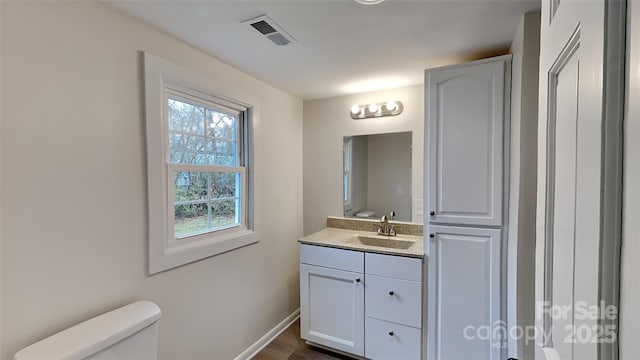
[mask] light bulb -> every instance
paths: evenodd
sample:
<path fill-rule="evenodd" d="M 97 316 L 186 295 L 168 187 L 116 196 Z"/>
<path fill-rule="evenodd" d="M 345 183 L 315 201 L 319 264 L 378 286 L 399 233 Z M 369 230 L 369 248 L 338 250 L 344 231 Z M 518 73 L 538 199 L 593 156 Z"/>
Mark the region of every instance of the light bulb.
<path fill-rule="evenodd" d="M 390 102 L 387 102 L 385 106 L 386 106 L 387 110 L 392 111 L 394 111 L 397 107 L 397 106 L 396 102 L 392 101 L 388 101 Z"/>
<path fill-rule="evenodd" d="M 372 113 L 377 113 L 378 111 L 378 105 L 376 104 L 370 104 L 368 108 L 369 112 Z"/>
<path fill-rule="evenodd" d="M 357 105 L 353 105 L 351 108 L 351 112 L 353 115 L 357 115 L 361 112 L 361 108 Z"/>

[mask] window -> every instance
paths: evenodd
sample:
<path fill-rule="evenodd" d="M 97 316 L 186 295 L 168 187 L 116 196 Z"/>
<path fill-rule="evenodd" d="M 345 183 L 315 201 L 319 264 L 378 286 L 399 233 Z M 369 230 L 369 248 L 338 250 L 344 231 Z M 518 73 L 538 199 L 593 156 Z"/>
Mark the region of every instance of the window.
<path fill-rule="evenodd" d="M 243 209 L 245 169 L 242 165 L 241 148 L 242 121 L 245 113 L 216 103 L 195 98 L 166 86 L 168 131 L 168 148 L 169 154 L 168 165 L 170 182 L 168 191 L 173 192 L 173 223 L 174 237 L 181 240 L 194 236 L 243 225 Z"/>
<path fill-rule="evenodd" d="M 343 201 L 344 211 L 352 210 L 351 198 L 352 194 L 352 137 L 344 137 L 343 144 Z"/>
<path fill-rule="evenodd" d="M 256 242 L 258 238 L 251 228 L 251 181 L 250 177 L 251 137 L 251 107 L 245 102 L 221 96 L 213 81 L 208 81 L 178 66 L 149 54 L 145 54 L 145 83 L 149 201 L 149 272 L 152 274 Z"/>

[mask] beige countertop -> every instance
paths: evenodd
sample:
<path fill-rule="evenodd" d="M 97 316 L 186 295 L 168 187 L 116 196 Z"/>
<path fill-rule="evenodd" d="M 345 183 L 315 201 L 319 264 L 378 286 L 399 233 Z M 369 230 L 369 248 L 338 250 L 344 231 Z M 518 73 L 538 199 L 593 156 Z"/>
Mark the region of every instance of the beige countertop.
<path fill-rule="evenodd" d="M 424 258 L 423 236 L 403 235 L 401 234 L 393 237 L 377 235 L 376 233 L 372 232 L 331 228 L 325 228 L 325 229 L 299 239 L 299 243 L 362 251 L 366 252 L 395 255 L 418 258 Z M 410 245 L 407 249 L 367 245 L 363 244 L 362 241 L 374 243 L 379 240 L 392 242 L 397 240 L 399 245 L 403 244 Z M 359 237 L 365 239 L 360 241 Z M 412 244 L 407 244 L 407 242 L 412 242 Z"/>

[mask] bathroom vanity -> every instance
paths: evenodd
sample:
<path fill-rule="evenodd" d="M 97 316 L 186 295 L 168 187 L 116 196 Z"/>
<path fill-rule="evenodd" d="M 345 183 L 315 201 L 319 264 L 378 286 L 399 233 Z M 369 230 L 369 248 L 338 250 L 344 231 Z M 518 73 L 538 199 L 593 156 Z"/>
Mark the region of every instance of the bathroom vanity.
<path fill-rule="evenodd" d="M 371 359 L 420 359 L 423 339 L 422 327 L 423 271 L 423 258 L 424 254 L 422 236 L 403 235 L 393 236 L 381 236 L 373 232 L 331 228 L 326 229 L 300 239 L 301 333 L 302 338 L 313 344 L 359 357 Z"/>

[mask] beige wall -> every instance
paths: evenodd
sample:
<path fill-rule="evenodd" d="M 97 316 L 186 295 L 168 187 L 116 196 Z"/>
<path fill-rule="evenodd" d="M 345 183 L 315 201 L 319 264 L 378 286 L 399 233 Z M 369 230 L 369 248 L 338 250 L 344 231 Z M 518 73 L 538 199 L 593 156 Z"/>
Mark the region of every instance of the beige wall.
<path fill-rule="evenodd" d="M 627 107 L 624 134 L 625 139 L 624 150 L 623 228 L 621 270 L 620 339 L 620 360 L 636 360 L 640 359 L 640 285 L 638 278 L 640 271 L 640 177 L 640 10 L 640 0 L 633 0 L 628 3 L 629 21 L 627 25 L 628 32 L 627 45 L 628 43 Z"/>
<path fill-rule="evenodd" d="M 304 108 L 304 231 L 306 235 L 326 227 L 326 216 L 343 216 L 342 191 L 342 138 L 346 135 L 357 135 L 407 131 L 413 131 L 412 172 L 411 184 L 413 199 L 422 199 L 424 126 L 424 111 L 423 85 L 316 100 L 304 101 Z M 404 105 L 404 112 L 399 116 L 360 120 L 353 120 L 350 116 L 351 105 L 386 101 L 388 100 L 400 100 Z M 415 208 L 412 217 L 413 221 L 422 223 L 422 216 L 415 214 Z"/>
<path fill-rule="evenodd" d="M 508 312 L 507 316 L 509 327 L 518 326 L 533 326 L 535 321 L 535 249 L 537 146 L 538 70 L 539 54 L 540 12 L 524 14 L 511 47 L 512 59 L 512 76 L 510 146 L 510 165 L 508 231 L 508 269 L 507 274 Z M 533 359 L 534 344 L 509 340 L 509 357 L 521 359 Z"/>
<path fill-rule="evenodd" d="M 164 312 L 160 324 L 160 359 L 232 359 L 299 307 L 297 238 L 302 235 L 302 102 L 217 60 L 101 4 L 90 2 L 3 2 L 1 23 L 2 67 L 2 105 L 1 152 L 2 156 L 1 249 L 2 359 L 9 359 L 16 350 L 83 320 L 135 300 L 146 299 L 156 302 Z M 159 274 L 147 277 L 146 158 L 144 136 L 141 51 L 147 51 L 222 83 L 230 84 L 257 97 L 255 124 L 255 219 L 261 242 Z"/>

